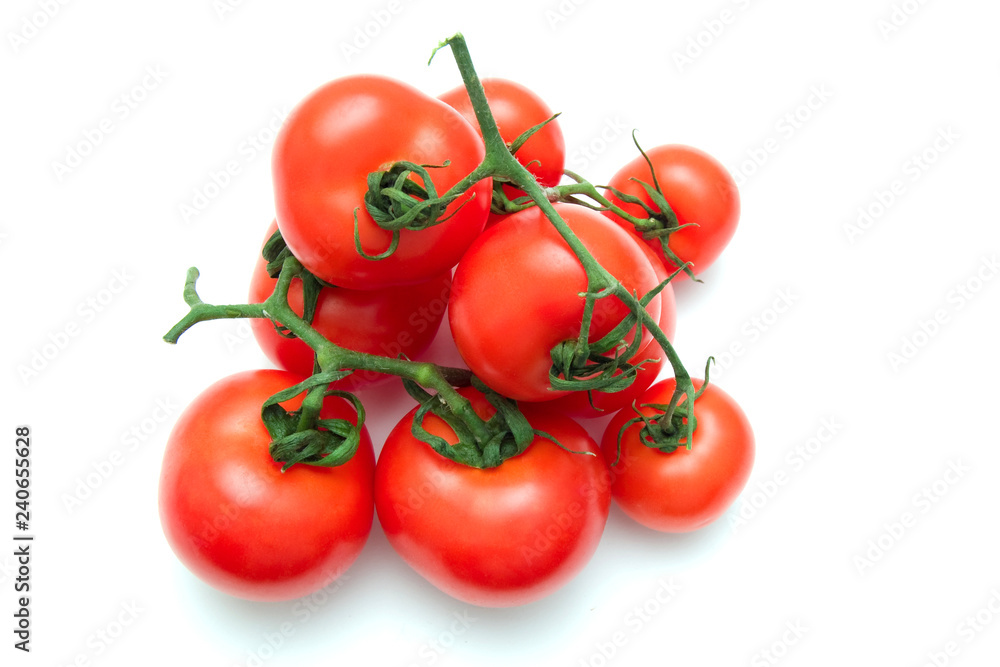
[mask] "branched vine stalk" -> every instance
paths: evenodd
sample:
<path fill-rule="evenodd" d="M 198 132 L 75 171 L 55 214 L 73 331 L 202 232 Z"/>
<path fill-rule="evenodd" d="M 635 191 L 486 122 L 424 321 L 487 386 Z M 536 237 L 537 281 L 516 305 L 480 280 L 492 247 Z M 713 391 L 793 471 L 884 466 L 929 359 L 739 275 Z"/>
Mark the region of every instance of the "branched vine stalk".
<path fill-rule="evenodd" d="M 468 370 L 365 353 L 338 346 L 324 337 L 289 305 L 288 295 L 293 279 L 312 277 L 293 255 L 283 253 L 274 291 L 262 304 L 211 305 L 202 301 L 195 286 L 199 275 L 195 267 L 188 270 L 183 296 L 190 310 L 163 338 L 175 344 L 181 335 L 200 321 L 231 318 L 265 318 L 307 344 L 315 353 L 317 373 L 293 391 L 307 394 L 293 426 L 272 427 L 285 435 L 285 443 L 309 440 L 301 434 L 316 434 L 326 424 L 318 415 L 324 396 L 345 393 L 323 389 L 328 383 L 355 370 L 370 371 L 401 377 L 410 393 L 421 402 L 421 415 L 434 412 L 467 436 L 461 447 L 444 448 L 427 436 L 422 438 L 440 452 L 470 466 L 491 467 L 522 450 L 531 438 L 544 433 L 532 433 L 513 402 L 494 393 L 488 396 L 498 415 L 488 420 L 482 419 L 456 387 L 473 385 L 488 391 Z M 686 414 L 693 414 L 694 390 L 691 378 L 669 340 L 645 307 L 652 295 L 635 296 L 603 267 L 557 213 L 553 200 L 613 211 L 634 224 L 640 231 L 660 229 L 647 218 L 633 216 L 613 204 L 583 178 L 568 172 L 576 183 L 543 190 L 530 172 L 518 162 L 501 137 L 463 36 L 458 33 L 440 44 L 433 53 L 450 46 L 474 108 L 486 149 L 482 164 L 438 197 L 427 173 L 420 165 L 406 165 L 407 170 L 418 173 L 424 182 L 426 198 L 412 195 L 413 186 L 407 183 L 411 196 L 405 197 L 396 192 L 383 192 L 383 183 L 394 181 L 376 172 L 369 179 L 369 188 L 382 207 L 376 223 L 393 231 L 395 244 L 401 229 L 421 229 L 443 221 L 437 217 L 478 182 L 489 177 L 514 185 L 526 194 L 515 202 L 505 201 L 505 210 L 510 212 L 537 205 L 583 265 L 587 279 L 585 310 L 590 312 L 597 298 L 617 298 L 632 312 L 636 329 L 646 328 L 667 356 L 676 377 L 675 406 L 683 395 Z M 288 454 L 281 460 L 322 465 L 326 453 L 339 461 L 345 440 L 351 438 L 347 428 L 331 449 L 324 450 L 312 440 L 307 451 Z M 588 358 L 586 327 L 577 342 L 576 356 L 583 362 Z M 693 418 L 675 438 L 692 444 L 694 424 Z M 622 372 L 623 380 L 608 386 L 619 387 L 629 382 L 634 368 Z M 359 407 L 359 419 L 364 419 L 360 403 L 352 395 L 344 395 Z M 273 411 L 277 396 L 267 402 L 264 409 Z M 582 195 L 594 200 L 596 206 L 577 199 Z M 674 257 L 679 271 L 687 267 Z M 367 255 L 355 237 L 359 253 Z M 664 200 L 659 209 L 670 211 Z"/>
<path fill-rule="evenodd" d="M 488 439 L 492 436 L 484 421 L 476 414 L 468 400 L 455 390 L 455 386 L 469 385 L 472 373 L 463 369 L 444 367 L 432 363 L 390 358 L 356 351 L 336 345 L 327 339 L 295 312 L 288 303 L 288 292 L 293 279 L 305 270 L 296 258 L 290 256 L 285 259 L 273 293 L 261 304 L 219 305 L 205 304 L 197 295 L 195 283 L 198 277 L 197 269 L 189 269 L 184 298 L 192 310 L 163 337 L 168 343 L 175 343 L 184 332 L 199 322 L 215 319 L 239 317 L 246 318 L 267 318 L 280 323 L 283 327 L 302 340 L 314 350 L 321 371 L 344 369 L 375 371 L 411 380 L 426 388 L 433 389 L 455 414 L 459 416 L 477 438 Z"/>
<path fill-rule="evenodd" d="M 672 345 L 655 320 L 641 304 L 638 297 L 632 294 L 599 263 L 562 218 L 532 174 L 520 164 L 507 148 L 490 110 L 482 84 L 476 72 L 464 37 L 459 33 L 441 43 L 436 52 L 447 45 L 451 48 L 474 109 L 486 149 L 486 156 L 478 171 L 485 165 L 490 175 L 504 179 L 524 192 L 549 220 L 583 265 L 588 281 L 587 292 L 593 294 L 609 291 L 639 317 L 640 325 L 648 329 L 665 354 L 672 367 L 676 381 L 676 396 L 683 394 L 688 413 L 693 415 L 695 391 L 689 374 Z M 685 434 L 689 448 L 693 442 L 694 420 L 687 423 Z M 591 185 L 598 198 L 609 204 Z"/>

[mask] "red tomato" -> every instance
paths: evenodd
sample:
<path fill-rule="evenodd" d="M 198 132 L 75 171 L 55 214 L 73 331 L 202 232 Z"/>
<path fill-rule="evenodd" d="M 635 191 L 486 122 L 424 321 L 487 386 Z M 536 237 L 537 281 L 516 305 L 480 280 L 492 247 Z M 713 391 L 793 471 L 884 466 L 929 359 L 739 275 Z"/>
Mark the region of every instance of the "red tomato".
<path fill-rule="evenodd" d="M 550 402 L 550 407 L 573 417 L 584 418 L 597 418 L 608 416 L 621 409 L 629 406 L 645 392 L 647 388 L 655 382 L 666 363 L 666 357 L 658 343 L 654 339 L 634 357 L 632 361 L 653 360 L 641 366 L 633 383 L 622 391 L 612 392 L 593 391 L 589 397 L 587 391 L 576 391 Z M 668 284 L 660 294 L 660 317 L 658 323 L 659 327 L 672 342 L 675 333 L 676 321 L 676 303 L 672 285 Z M 649 246 L 639 241 L 635 244 L 643 251 L 655 272 L 660 283 L 670 275 Z"/>
<path fill-rule="evenodd" d="M 350 290 L 342 288 L 323 288 L 318 299 L 312 326 L 326 338 L 337 345 L 357 351 L 395 358 L 401 353 L 416 359 L 431 343 L 444 316 L 451 287 L 451 272 L 447 271 L 442 275 L 424 283 L 373 290 Z M 269 319 L 251 319 L 250 324 L 256 340 L 268 358 L 278 366 L 301 375 L 312 375 L 314 351 L 300 339 L 284 337 L 277 332 Z M 251 281 L 249 296 L 250 303 L 261 303 L 272 294 L 276 280 L 267 275 L 265 259 L 259 254 Z M 357 371 L 334 385 L 339 389 L 353 391 L 389 377 L 372 371 Z M 302 281 L 294 279 L 289 290 L 289 304 L 301 317 L 303 310 Z M 270 238 L 277 227 L 272 223 L 265 238 Z"/>
<path fill-rule="evenodd" d="M 502 138 L 509 146 L 524 132 L 553 116 L 553 112 L 545 102 L 532 91 L 518 83 L 503 79 L 486 78 L 481 81 L 491 110 Z M 515 156 L 536 178 L 543 187 L 557 186 L 562 177 L 565 159 L 565 145 L 563 135 L 557 120 L 553 120 L 533 135 L 516 151 Z M 439 96 L 440 99 L 459 111 L 478 132 L 480 128 L 465 86 L 460 86 Z M 524 195 L 518 190 L 505 188 L 510 198 Z"/>
<path fill-rule="evenodd" d="M 441 590 L 466 603 L 491 607 L 509 607 L 533 602 L 561 588 L 586 565 L 599 543 L 609 512 L 608 472 L 601 457 L 565 451 L 546 438 L 536 437 L 524 452 L 491 469 L 476 469 L 446 459 L 410 433 L 415 409 L 402 419 L 387 438 L 376 468 L 375 494 L 377 515 L 391 545 L 412 568 Z M 586 431 L 567 417 L 526 406 L 523 412 L 533 427 L 555 436 L 568 450 L 599 452 Z M 430 413 L 423 423 L 427 430 L 453 444 L 458 440 L 447 423 Z M 480 393 L 464 390 L 479 415 L 487 419 L 494 411 Z"/>
<path fill-rule="evenodd" d="M 396 253 L 379 261 L 363 258 L 356 250 L 354 236 L 356 210 L 361 246 L 370 256 L 383 252 L 390 244 L 392 234 L 375 223 L 363 204 L 369 173 L 388 168 L 394 162 L 407 161 L 423 165 L 450 165 L 429 170 L 439 195 L 470 173 L 484 158 L 483 142 L 453 108 L 403 83 L 377 76 L 350 76 L 332 81 L 312 93 L 290 114 L 274 142 L 272 165 L 278 225 L 291 252 L 315 275 L 332 284 L 351 289 L 371 289 L 431 280 L 456 264 L 467 247 L 481 232 L 489 209 L 492 185 L 486 178 L 449 206 L 444 215 L 454 214 L 444 222 L 420 231 L 402 230 Z"/>
<path fill-rule="evenodd" d="M 624 409 L 611 420 L 602 439 L 602 448 L 606 460 L 612 467 L 612 496 L 626 514 L 645 526 L 664 532 L 688 532 L 703 527 L 721 516 L 741 492 L 751 473 L 755 449 L 754 438 L 749 421 L 736 402 L 713 383 L 695 401 L 696 426 L 691 450 L 682 445 L 670 454 L 646 446 L 641 440 L 642 422 L 631 424 L 622 436 L 620 459 L 613 465 L 618 454 L 617 439 L 621 427 L 636 415 L 632 409 Z M 676 382 L 672 377 L 649 388 L 636 403 L 642 413 L 650 417 L 660 413 L 644 404 L 669 404 Z M 702 381 L 693 379 L 695 389 L 702 387 Z"/>
<path fill-rule="evenodd" d="M 332 582 L 350 566 L 363 548 L 372 526 L 374 454 L 366 429 L 355 457 L 342 466 L 325 468 L 299 464 L 282 473 L 268 452 L 270 438 L 259 413 L 266 398 L 305 379 L 279 369 L 241 372 L 218 381 L 199 395 L 179 417 L 166 446 L 159 486 L 159 510 L 164 533 L 176 555 L 195 575 L 219 590 L 241 598 L 259 600 L 285 600 L 304 596 Z M 322 418 L 357 420 L 354 408 L 341 398 L 329 397 L 322 411 Z M 297 399 L 281 404 L 290 410 L 302 402 Z"/>
<path fill-rule="evenodd" d="M 551 349 L 562 341 L 578 339 L 585 303 L 580 295 L 588 287 L 585 272 L 576 256 L 540 210 L 534 207 L 513 215 L 485 232 L 467 252 L 456 270 L 449 306 L 449 323 L 459 352 L 471 370 L 491 388 L 515 400 L 546 401 L 567 394 L 550 388 Z M 599 262 L 628 289 L 643 295 L 657 285 L 656 275 L 647 258 L 627 234 L 598 213 L 576 205 L 560 204 L 555 208 Z M 629 314 L 629 309 L 614 297 L 596 301 L 589 340 L 598 341 Z M 653 299 L 647 309 L 654 318 L 660 317 L 660 299 Z M 641 350 L 651 339 L 648 330 L 644 330 Z"/>
<path fill-rule="evenodd" d="M 657 180 L 680 225 L 697 223 L 669 235 L 669 247 L 683 262 L 693 262 L 692 271 L 697 274 L 705 270 L 716 260 L 735 233 L 740 211 L 739 194 L 734 180 L 724 167 L 711 156 L 696 148 L 680 145 L 663 145 L 646 152 L 654 166 Z M 652 185 L 653 181 L 649 167 L 641 154 L 617 172 L 608 185 L 627 194 L 639 197 L 649 205 L 653 203 L 641 185 L 628 179 L 635 178 Z M 609 200 L 633 216 L 644 217 L 647 213 L 637 204 L 625 204 L 609 190 L 606 195 Z M 608 216 L 637 235 L 632 224 L 607 211 Z M 662 260 L 663 254 L 659 239 L 646 241 Z M 664 260 L 669 271 L 678 268 Z"/>

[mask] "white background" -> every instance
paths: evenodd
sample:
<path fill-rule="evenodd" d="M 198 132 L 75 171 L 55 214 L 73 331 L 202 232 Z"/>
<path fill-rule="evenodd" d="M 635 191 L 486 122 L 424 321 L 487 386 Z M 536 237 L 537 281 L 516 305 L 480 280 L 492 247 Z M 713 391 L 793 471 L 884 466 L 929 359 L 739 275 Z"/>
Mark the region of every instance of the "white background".
<path fill-rule="evenodd" d="M 574 0 L 496 4 L 426 0 L 327 2 L 52 2 L 8 0 L 3 7 L 0 258 L 4 271 L 2 436 L 13 449 L 15 425 L 30 424 L 33 435 L 32 654 L 13 650 L 14 546 L 0 548 L 3 664 L 106 665 L 193 661 L 213 665 L 412 664 L 679 664 L 692 665 L 993 664 L 1000 652 L 1000 563 L 997 409 L 997 176 L 1000 54 L 995 35 L 1000 6 L 992 2 L 725 0 L 703 3 Z M 216 378 L 268 363 L 238 322 L 203 323 L 171 347 L 159 338 L 185 312 L 180 292 L 187 266 L 201 268 L 201 294 L 209 302 L 243 301 L 254 257 L 272 213 L 267 126 L 318 84 L 349 73 L 374 72 L 399 77 L 435 95 L 460 83 L 448 51 L 426 64 L 433 46 L 459 29 L 466 34 L 480 74 L 514 78 L 535 90 L 562 114 L 570 167 L 601 183 L 634 154 L 628 131 L 637 127 L 643 144 L 689 143 L 716 155 L 741 182 L 743 213 L 736 238 L 702 285 L 679 288 L 678 350 L 693 373 L 710 353 L 721 360 L 716 380 L 745 407 L 757 433 L 758 457 L 750 484 L 729 515 L 700 533 L 678 537 L 652 534 L 613 510 L 603 542 L 583 574 L 549 599 L 512 611 L 469 608 L 435 591 L 395 556 L 377 525 L 362 556 L 338 587 L 311 605 L 246 603 L 214 592 L 187 573 L 162 538 L 155 504 L 158 472 L 168 432 L 182 407 Z M 13 546 L 13 454 L 0 454 L 0 539 Z M 230 159 L 241 171 L 190 221 L 180 212 Z M 391 390 L 369 399 L 376 441 L 409 405 Z M 69 174 L 54 168 L 107 118 L 111 129 Z M 79 488 L 117 449 L 124 459 L 96 489 Z M 121 440 L 133 427 L 146 433 L 133 451 Z M 121 95 L 135 102 L 124 118 Z M 859 208 L 872 216 L 858 227 Z"/>

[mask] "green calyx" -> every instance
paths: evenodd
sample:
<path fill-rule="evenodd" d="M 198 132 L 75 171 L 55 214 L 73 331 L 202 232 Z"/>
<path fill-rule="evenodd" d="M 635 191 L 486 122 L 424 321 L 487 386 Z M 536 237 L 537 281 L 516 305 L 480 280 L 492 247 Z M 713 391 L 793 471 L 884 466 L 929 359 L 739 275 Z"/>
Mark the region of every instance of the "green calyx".
<path fill-rule="evenodd" d="M 638 353 L 643 337 L 643 327 L 642 312 L 662 291 L 681 270 L 677 270 L 633 304 L 633 311 L 599 340 L 590 343 L 590 328 L 595 304 L 600 299 L 613 296 L 614 292 L 610 290 L 584 294 L 585 304 L 580 333 L 577 339 L 563 341 L 552 348 L 550 355 L 553 362 L 549 372 L 550 384 L 554 390 L 615 392 L 623 390 L 633 383 L 641 367 L 653 359 L 645 359 L 632 364 L 631 360 Z"/>
<path fill-rule="evenodd" d="M 681 267 L 692 280 L 699 282 L 689 265 L 679 258 L 668 245 L 669 236 L 681 229 L 698 225 L 691 223 L 682 225 L 667 200 L 658 180 L 651 160 L 639 143 L 633 130 L 633 142 L 648 165 L 652 182 L 651 184 L 635 178 L 629 179 L 640 185 L 654 205 L 650 206 L 643 198 L 627 194 L 609 186 L 604 187 L 614 194 L 621 202 L 637 205 L 645 211 L 647 217 L 638 219 L 628 215 L 623 215 L 646 240 L 658 239 L 665 259 L 669 265 Z"/>
<path fill-rule="evenodd" d="M 479 469 L 496 468 L 506 460 L 524 452 L 537 437 L 543 437 L 566 449 L 554 437 L 543 431 L 533 428 L 517 407 L 516 402 L 490 389 L 477 378 L 472 375 L 472 386 L 481 392 L 497 412 L 485 422 L 486 433 L 473 433 L 462 419 L 439 396 L 428 393 L 413 381 L 403 380 L 406 391 L 420 404 L 413 418 L 411 433 L 419 440 L 426 443 L 440 455 L 457 463 Z M 446 422 L 456 436 L 457 441 L 452 443 L 442 437 L 430 433 L 423 425 L 428 414 L 433 414 Z M 593 455 L 589 452 L 578 452 L 567 450 L 578 454 Z"/>
<path fill-rule="evenodd" d="M 351 393 L 328 389 L 330 384 L 349 375 L 351 371 L 335 371 L 315 374 L 304 381 L 269 397 L 262 407 L 261 416 L 271 438 L 269 452 L 275 461 L 282 464 L 282 472 L 299 463 L 327 467 L 342 465 L 352 458 L 359 446 L 365 418 L 365 411 L 359 399 Z M 320 417 L 323 401 L 327 396 L 337 396 L 350 400 L 357 412 L 357 425 L 345 419 L 326 419 Z M 298 410 L 288 411 L 279 404 L 303 393 L 307 394 Z"/>
<path fill-rule="evenodd" d="M 470 196 L 450 214 L 444 215 L 448 206 L 464 194 L 467 188 L 474 182 L 467 178 L 440 197 L 427 169 L 448 167 L 449 162 L 439 165 L 421 165 L 406 161 L 393 163 L 387 170 L 369 173 L 367 181 L 367 190 L 364 196 L 365 209 L 379 227 L 392 233 L 387 249 L 371 255 L 362 248 L 357 208 L 354 213 L 354 239 L 356 251 L 365 258 L 371 260 L 381 260 L 393 255 L 398 247 L 401 230 L 419 231 L 442 223 L 457 213 L 474 195 Z"/>
<path fill-rule="evenodd" d="M 617 453 L 613 466 L 618 464 L 621 453 L 621 443 L 626 430 L 638 422 L 644 424 L 639 431 L 639 441 L 647 447 L 669 454 L 682 447 L 692 449 L 693 435 L 697 428 L 697 419 L 694 413 L 694 408 L 697 400 L 709 385 L 709 369 L 715 358 L 709 357 L 706 363 L 704 383 L 692 396 L 690 401 L 680 402 L 686 393 L 678 383 L 668 404 L 645 403 L 638 406 L 633 401 L 632 408 L 637 416 L 625 422 L 620 429 L 617 436 Z M 653 414 L 647 415 L 638 408 L 652 408 Z"/>
<path fill-rule="evenodd" d="M 425 166 L 409 162 L 398 162 L 390 166 L 388 170 L 369 173 L 364 201 L 365 208 L 376 224 L 393 233 L 388 249 L 374 255 L 368 255 L 361 246 L 357 213 L 355 209 L 354 234 L 356 249 L 365 258 L 375 260 L 383 259 L 393 254 L 398 246 L 400 231 L 404 229 L 422 229 L 438 223 L 437 217 L 441 214 L 446 206 L 437 199 L 435 187 Z M 422 184 L 412 179 L 412 174 L 421 178 Z"/>

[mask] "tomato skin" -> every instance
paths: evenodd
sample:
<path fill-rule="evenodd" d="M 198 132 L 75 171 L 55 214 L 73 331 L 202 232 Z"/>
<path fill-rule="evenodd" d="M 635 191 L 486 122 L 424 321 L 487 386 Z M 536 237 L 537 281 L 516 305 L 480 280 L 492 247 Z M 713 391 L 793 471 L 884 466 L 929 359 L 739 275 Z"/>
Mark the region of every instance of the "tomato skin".
<path fill-rule="evenodd" d="M 566 243 L 537 206 L 515 214 L 484 232 L 468 251 L 456 269 L 449 306 L 449 322 L 457 348 L 470 369 L 491 388 L 515 400 L 547 401 L 569 392 L 551 389 L 548 373 L 552 364 L 550 352 L 557 343 L 578 338 L 585 302 L 579 295 L 587 286 L 585 270 Z M 631 291 L 643 294 L 657 286 L 656 273 L 629 235 L 596 212 L 575 205 L 558 204 L 556 209 L 601 265 Z M 595 305 L 589 340 L 597 341 L 628 315 L 629 310 L 616 298 L 602 298 Z M 655 319 L 660 315 L 660 300 L 654 300 L 647 309 Z M 642 348 L 651 340 L 648 330 L 644 330 Z"/>
<path fill-rule="evenodd" d="M 350 290 L 342 288 L 323 288 L 318 299 L 312 326 L 326 338 L 337 345 L 357 351 L 395 358 L 401 353 L 414 360 L 430 345 L 443 319 L 451 287 L 451 272 L 447 271 L 432 280 L 416 284 L 372 290 Z M 270 320 L 257 318 L 250 320 L 251 329 L 261 349 L 274 364 L 301 375 L 312 375 L 314 354 L 311 348 L 299 338 L 285 338 L 278 334 Z M 261 303 L 272 294 L 276 280 L 268 276 L 264 259 L 259 253 L 250 284 L 249 303 Z M 359 390 L 391 377 L 370 371 L 357 371 L 335 384 L 336 388 L 349 391 Z M 291 283 L 288 296 L 290 307 L 301 316 L 303 311 L 302 281 L 297 278 Z M 277 227 L 273 222 L 264 239 L 270 238 Z"/>
<path fill-rule="evenodd" d="M 253 600 L 286 600 L 304 596 L 332 582 L 350 566 L 363 548 L 372 527 L 374 452 L 366 429 L 355 457 L 342 466 L 329 468 L 296 465 L 283 473 L 268 453 L 269 436 L 260 416 L 261 405 L 269 396 L 304 379 L 284 370 L 257 370 L 238 373 L 218 381 L 198 396 L 183 412 L 168 438 L 159 485 L 160 517 L 165 536 L 180 561 L 204 582 L 233 596 Z M 330 397 L 321 416 L 357 421 L 353 406 L 342 399 Z M 289 408 L 298 407 L 299 399 L 282 404 Z"/>
<path fill-rule="evenodd" d="M 734 180 L 722 164 L 702 150 L 682 145 L 663 145 L 646 151 L 653 164 L 658 182 L 680 225 L 694 223 L 698 225 L 682 229 L 669 236 L 669 248 L 683 261 L 693 263 L 692 270 L 696 275 L 708 268 L 720 255 L 735 233 L 740 213 L 739 193 Z M 635 178 L 653 184 L 648 164 L 641 155 L 619 169 L 608 185 L 622 192 L 639 197 L 651 205 L 651 200 L 641 185 L 628 179 Z M 645 217 L 647 213 L 637 204 L 624 203 L 608 189 L 605 196 L 613 203 L 635 217 Z M 671 272 L 677 268 L 664 259 L 659 239 L 646 241 Z M 608 211 L 606 215 L 639 237 L 632 224 Z M 684 279 L 687 274 L 681 273 L 677 279 Z"/>
<path fill-rule="evenodd" d="M 596 445 L 583 428 L 565 416 L 527 406 L 522 409 L 532 426 L 556 437 L 569 450 L 596 452 L 597 456 L 569 453 L 545 438 L 537 437 L 522 454 L 507 460 L 494 469 L 479 470 L 443 458 L 410 432 L 414 409 L 390 432 L 376 465 L 375 502 L 379 520 L 391 545 L 411 567 L 442 591 L 466 603 L 489 607 L 508 607 L 526 604 L 554 593 L 580 571 L 592 557 L 605 527 L 610 505 L 607 469 Z M 432 414 L 423 422 L 428 431 L 455 443 L 453 430 Z M 485 419 L 494 411 L 478 391 L 462 390 Z"/>
<path fill-rule="evenodd" d="M 551 108 L 535 93 L 519 83 L 499 78 L 483 78 L 481 82 L 501 137 L 509 145 L 526 131 L 553 116 Z M 553 120 L 527 140 L 514 155 L 518 161 L 532 173 L 543 187 L 557 186 L 562 177 L 565 160 L 565 141 L 557 120 Z M 439 96 L 441 100 L 453 107 L 479 132 L 479 125 L 465 86 L 459 86 Z M 509 197 L 523 196 L 522 192 L 514 188 L 504 187 Z"/>
<path fill-rule="evenodd" d="M 355 209 L 362 246 L 370 256 L 388 248 L 392 234 L 377 225 L 364 207 L 368 175 L 398 161 L 447 166 L 428 170 L 440 195 L 474 169 L 484 157 L 483 142 L 452 107 L 403 83 L 379 76 L 352 76 L 334 80 L 314 91 L 294 109 L 278 133 L 271 158 L 278 225 L 289 248 L 308 270 L 327 282 L 350 289 L 371 289 L 430 280 L 455 265 L 469 244 L 478 236 L 484 226 L 491 199 L 491 179 L 482 180 L 447 208 L 445 215 L 456 213 L 446 221 L 419 231 L 402 230 L 396 253 L 380 261 L 366 259 L 357 253 L 354 240 Z"/>
<path fill-rule="evenodd" d="M 549 402 L 550 407 L 572 417 L 591 419 L 604 417 L 630 405 L 642 395 L 658 378 L 662 370 L 667 364 L 667 358 L 661 347 L 654 339 L 632 358 L 633 363 L 649 359 L 639 370 L 633 383 L 623 390 L 618 392 L 593 391 L 590 397 L 586 391 L 575 391 Z M 660 314 L 658 325 L 672 343 L 676 328 L 676 302 L 672 282 L 660 292 Z M 653 268 L 659 282 L 667 279 L 670 275 L 649 246 L 636 238 L 636 244 L 643 252 Z"/>
<path fill-rule="evenodd" d="M 618 432 L 622 426 L 636 415 L 630 408 L 622 410 L 610 422 L 602 439 L 602 451 L 612 471 L 612 496 L 626 514 L 644 526 L 663 532 L 689 532 L 707 525 L 720 517 L 739 495 L 750 476 L 755 454 L 755 441 L 750 423 L 736 402 L 712 383 L 695 402 L 696 426 L 692 448 L 680 447 L 669 455 L 640 443 L 641 422 L 632 425 L 623 433 L 620 458 L 616 466 Z M 636 404 L 647 417 L 656 412 L 642 404 L 668 404 L 676 386 L 674 378 L 670 378 L 649 388 Z M 702 380 L 692 379 L 696 389 L 702 386 Z"/>

